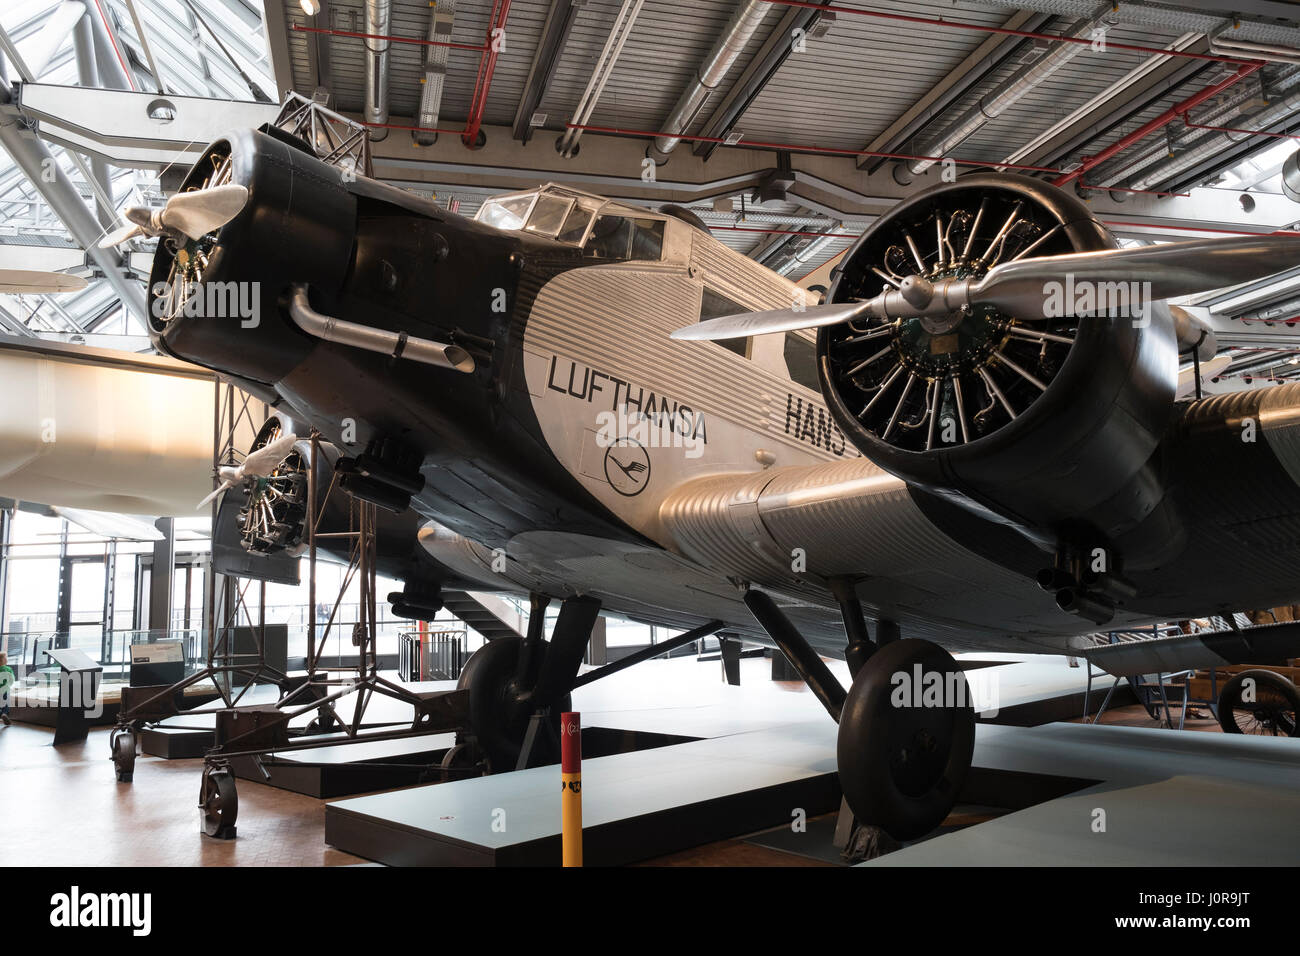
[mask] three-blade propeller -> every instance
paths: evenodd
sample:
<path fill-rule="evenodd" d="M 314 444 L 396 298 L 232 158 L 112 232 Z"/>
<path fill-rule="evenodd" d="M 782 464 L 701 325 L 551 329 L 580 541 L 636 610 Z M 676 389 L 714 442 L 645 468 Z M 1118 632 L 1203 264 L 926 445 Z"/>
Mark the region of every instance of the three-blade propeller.
<path fill-rule="evenodd" d="M 168 236 L 197 240 L 229 223 L 244 209 L 249 197 L 249 189 L 235 183 L 175 194 L 160 210 L 144 207 L 131 207 L 124 214 L 129 223 L 104 237 L 99 244 L 101 248 L 111 248 L 141 236 L 155 237 Z"/>
<path fill-rule="evenodd" d="M 920 276 L 911 276 L 872 299 L 740 314 L 710 320 L 673 331 L 672 337 L 681 340 L 719 340 L 833 325 L 869 316 L 891 319 L 948 315 L 973 306 L 990 306 L 1000 312 L 1030 318 L 1043 315 L 1052 283 L 1141 283 L 1143 299 L 1159 300 L 1208 291 L 1268 276 L 1300 264 L 1300 239 L 1288 236 L 1262 236 L 1253 238 L 1198 240 L 1144 247 L 1034 258 L 998 265 L 981 278 L 948 279 L 933 283 Z"/>
<path fill-rule="evenodd" d="M 292 451 L 298 437 L 293 434 L 287 434 L 249 453 L 243 462 L 237 466 L 223 466 L 218 469 L 218 474 L 222 481 L 220 485 L 197 504 L 196 511 L 230 488 L 249 478 L 268 478 Z"/>

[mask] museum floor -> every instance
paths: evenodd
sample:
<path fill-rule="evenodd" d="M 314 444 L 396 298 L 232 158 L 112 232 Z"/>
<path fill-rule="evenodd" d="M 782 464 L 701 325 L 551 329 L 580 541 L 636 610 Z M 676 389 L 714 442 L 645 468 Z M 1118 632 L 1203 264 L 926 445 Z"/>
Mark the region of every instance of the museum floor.
<path fill-rule="evenodd" d="M 196 800 L 202 760 L 139 758 L 133 784 L 115 784 L 109 755 L 108 728 L 93 729 L 87 741 L 52 747 L 50 729 L 17 723 L 0 729 L 0 814 L 4 822 L 3 862 L 44 865 L 229 866 L 270 865 L 347 865 L 367 862 L 326 845 L 324 835 L 326 801 L 266 785 L 240 784 L 239 839 L 214 841 L 199 835 Z M 721 689 L 717 665 L 678 660 L 628 670 L 599 697 L 589 692 L 578 704 L 596 713 L 607 697 L 617 697 L 622 707 L 658 701 L 663 710 L 659 719 L 714 720 L 725 715 L 706 716 L 734 689 Z M 782 849 L 780 836 L 788 827 L 718 841 L 644 861 L 648 864 L 683 866 L 738 865 L 816 866 L 834 863 L 833 852 L 816 857 Z M 765 660 L 744 661 L 742 712 L 815 709 L 816 705 L 802 684 L 767 680 Z M 1102 722 L 1130 727 L 1156 728 L 1157 724 L 1138 706 L 1109 710 Z M 980 822 L 998 812 L 958 806 L 945 831 Z M 1188 720 L 1189 730 L 1218 732 L 1213 720 Z M 810 819 L 809 828 L 832 829 L 834 814 Z"/>

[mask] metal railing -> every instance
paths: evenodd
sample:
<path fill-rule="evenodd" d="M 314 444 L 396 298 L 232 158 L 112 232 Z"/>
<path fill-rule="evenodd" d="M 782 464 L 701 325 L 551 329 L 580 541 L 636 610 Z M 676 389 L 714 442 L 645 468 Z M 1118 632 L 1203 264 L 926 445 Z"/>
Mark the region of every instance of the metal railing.
<path fill-rule="evenodd" d="M 407 682 L 442 680 L 456 680 L 459 676 L 465 659 L 464 648 L 466 630 L 404 632 L 399 637 L 399 650 L 398 669 L 400 678 Z"/>

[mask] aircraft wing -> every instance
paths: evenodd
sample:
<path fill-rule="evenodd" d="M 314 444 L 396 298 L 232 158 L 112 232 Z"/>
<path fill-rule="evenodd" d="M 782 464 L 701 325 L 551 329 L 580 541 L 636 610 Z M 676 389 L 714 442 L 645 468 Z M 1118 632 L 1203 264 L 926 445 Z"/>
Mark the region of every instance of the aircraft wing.
<path fill-rule="evenodd" d="M 1114 675 L 1148 674 L 1195 668 L 1206 668 L 1237 664 L 1282 664 L 1300 653 L 1300 622 L 1287 622 L 1233 630 L 1209 631 L 1171 637 L 1103 645 L 1081 652 L 1088 660 Z"/>
<path fill-rule="evenodd" d="M 212 373 L 173 359 L 0 335 L 0 380 L 5 383 L 7 402 L 0 409 L 0 497 L 74 509 L 157 516 L 193 516 L 196 503 L 211 490 L 214 383 Z"/>

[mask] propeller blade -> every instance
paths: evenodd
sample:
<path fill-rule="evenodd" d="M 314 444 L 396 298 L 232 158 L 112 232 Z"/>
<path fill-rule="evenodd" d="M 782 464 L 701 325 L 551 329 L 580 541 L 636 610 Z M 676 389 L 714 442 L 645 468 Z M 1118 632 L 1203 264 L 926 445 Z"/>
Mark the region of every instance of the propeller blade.
<path fill-rule="evenodd" d="M 708 320 L 678 329 L 671 333 L 671 338 L 679 340 L 703 340 L 712 341 L 820 327 L 851 321 L 871 312 L 871 302 L 845 302 L 810 306 L 800 310 L 784 309 L 737 314 Z"/>
<path fill-rule="evenodd" d="M 140 541 L 163 540 L 164 536 L 150 521 L 132 516 L 108 513 L 100 511 L 52 506 L 51 510 L 56 514 L 92 533 L 105 537 Z"/>
<path fill-rule="evenodd" d="M 269 476 L 291 452 L 298 439 L 295 434 L 287 434 L 249 453 L 239 469 L 242 478 L 263 478 Z"/>
<path fill-rule="evenodd" d="M 232 220 L 244 209 L 249 197 L 249 190 L 242 185 L 229 184 L 215 187 L 176 194 L 167 203 L 160 215 L 160 222 L 165 226 L 196 240 L 220 228 Z"/>
<path fill-rule="evenodd" d="M 1269 276 L 1300 264 L 1300 239 L 1288 236 L 1261 236 L 1250 238 L 1207 239 L 1143 247 L 1027 259 L 997 266 L 970 290 L 970 302 L 991 305 L 1006 313 L 1032 316 L 1043 314 L 1049 283 L 1066 281 L 1067 276 L 1075 283 L 1150 283 L 1149 299 L 1160 300 L 1209 291 Z"/>
<path fill-rule="evenodd" d="M 79 277 L 58 272 L 0 269 L 0 294 L 49 294 L 79 291 L 87 287 L 87 281 Z"/>
<path fill-rule="evenodd" d="M 147 234 L 145 229 L 138 224 L 130 223 L 106 235 L 97 245 L 102 249 L 108 249 L 117 247 L 133 239 Z"/>
<path fill-rule="evenodd" d="M 202 499 L 196 506 L 196 511 L 202 508 L 234 485 L 234 482 L 227 480 L 223 482 L 209 494 Z"/>

